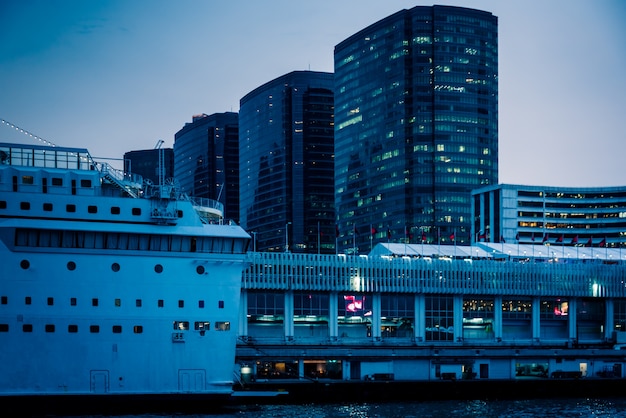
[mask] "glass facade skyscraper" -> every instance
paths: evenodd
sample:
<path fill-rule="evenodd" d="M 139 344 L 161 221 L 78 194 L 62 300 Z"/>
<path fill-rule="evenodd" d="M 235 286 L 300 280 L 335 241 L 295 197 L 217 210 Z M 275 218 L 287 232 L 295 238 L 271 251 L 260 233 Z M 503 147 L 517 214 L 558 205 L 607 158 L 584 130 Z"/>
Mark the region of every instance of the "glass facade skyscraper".
<path fill-rule="evenodd" d="M 168 179 L 174 176 L 174 154 L 172 148 L 156 148 L 153 149 L 129 151 L 124 154 L 124 163 L 125 171 L 135 174 L 141 175 L 144 180 L 149 180 L 154 184 L 160 184 L 160 178 Z M 161 162 L 162 166 L 159 166 Z"/>
<path fill-rule="evenodd" d="M 471 189 L 498 183 L 498 53 L 497 18 L 488 12 L 449 6 L 418 7 L 392 14 L 357 33 L 335 46 L 335 136 L 336 202 L 340 252 L 367 252 L 378 242 L 469 243 L 471 227 Z"/>
<path fill-rule="evenodd" d="M 294 71 L 271 81 L 255 89 L 240 100 L 239 124 L 240 130 L 240 181 L 241 187 L 240 202 L 241 224 L 253 237 L 253 247 L 258 251 L 281 251 L 319 253 L 335 253 L 335 242 L 333 116 L 333 74 L 324 72 Z"/>
<path fill-rule="evenodd" d="M 194 197 L 215 199 L 224 205 L 224 218 L 239 223 L 239 145 L 238 114 L 234 112 L 194 115 L 191 123 L 187 123 L 184 127 L 175 134 L 174 152 L 175 166 L 175 177 L 179 184 L 182 192 Z"/>

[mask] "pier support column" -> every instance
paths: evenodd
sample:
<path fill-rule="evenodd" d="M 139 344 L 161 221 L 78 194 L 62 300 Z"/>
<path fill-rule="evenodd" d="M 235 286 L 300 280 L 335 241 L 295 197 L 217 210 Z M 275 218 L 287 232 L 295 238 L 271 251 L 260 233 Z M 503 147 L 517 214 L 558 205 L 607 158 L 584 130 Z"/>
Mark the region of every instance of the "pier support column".
<path fill-rule="evenodd" d="M 568 305 L 568 314 L 569 340 L 578 343 L 578 337 L 577 314 L 577 298 L 570 298 Z"/>
<path fill-rule="evenodd" d="M 604 335 L 606 341 L 613 341 L 613 333 L 615 325 L 614 322 L 614 300 L 610 298 L 605 299 L 606 312 L 605 325 Z"/>
<path fill-rule="evenodd" d="M 331 341 L 337 340 L 338 336 L 338 321 L 337 317 L 338 313 L 338 292 L 331 292 L 329 295 L 329 336 Z"/>
<path fill-rule="evenodd" d="M 298 362 L 298 376 L 300 380 L 303 380 L 305 376 L 304 375 L 304 358 L 300 358 Z"/>
<path fill-rule="evenodd" d="M 247 290 L 241 290 L 240 304 L 239 309 L 239 314 L 238 335 L 241 337 L 247 337 L 248 335 L 247 304 Z"/>
<path fill-rule="evenodd" d="M 459 342 L 463 342 L 463 295 L 454 295 L 453 300 L 453 321 L 454 337 L 454 341 Z"/>
<path fill-rule="evenodd" d="M 498 342 L 502 341 L 503 333 L 502 307 L 502 296 L 496 295 L 494 298 L 494 322 L 493 326 L 494 336 L 495 341 Z"/>
<path fill-rule="evenodd" d="M 416 342 L 425 342 L 425 294 L 416 294 L 414 302 L 415 304 L 415 321 L 414 328 L 415 338 Z"/>
<path fill-rule="evenodd" d="M 290 341 L 294 340 L 294 298 L 292 290 L 286 290 L 284 297 L 284 328 L 285 340 Z"/>
<path fill-rule="evenodd" d="M 372 337 L 374 341 L 379 341 L 382 339 L 381 336 L 381 293 L 374 293 L 372 296 Z"/>
<path fill-rule="evenodd" d="M 532 300 L 531 324 L 532 332 L 532 337 L 533 341 L 539 341 L 541 336 L 540 314 L 541 302 L 540 297 L 533 297 Z"/>

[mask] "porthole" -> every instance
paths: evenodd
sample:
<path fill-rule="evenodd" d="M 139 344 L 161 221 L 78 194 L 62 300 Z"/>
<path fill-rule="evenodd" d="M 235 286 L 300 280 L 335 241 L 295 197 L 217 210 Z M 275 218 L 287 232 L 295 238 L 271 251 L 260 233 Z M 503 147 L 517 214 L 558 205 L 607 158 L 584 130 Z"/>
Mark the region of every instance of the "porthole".
<path fill-rule="evenodd" d="M 113 263 L 111 266 L 112 271 L 114 272 L 118 272 L 120 269 L 120 265 L 117 263 Z"/>
<path fill-rule="evenodd" d="M 20 265 L 22 269 L 28 269 L 30 267 L 30 263 L 29 261 L 24 259 L 25 260 L 21 260 Z"/>
<path fill-rule="evenodd" d="M 196 270 L 197 274 L 202 275 L 205 273 L 205 267 L 201 265 L 200 265 L 196 267 Z"/>
<path fill-rule="evenodd" d="M 76 263 L 72 261 L 69 261 L 67 264 L 67 269 L 71 271 L 75 270 L 76 268 Z"/>
<path fill-rule="evenodd" d="M 161 264 L 157 264 L 156 266 L 155 264 L 154 271 L 157 273 L 162 273 L 163 271 L 163 266 Z"/>

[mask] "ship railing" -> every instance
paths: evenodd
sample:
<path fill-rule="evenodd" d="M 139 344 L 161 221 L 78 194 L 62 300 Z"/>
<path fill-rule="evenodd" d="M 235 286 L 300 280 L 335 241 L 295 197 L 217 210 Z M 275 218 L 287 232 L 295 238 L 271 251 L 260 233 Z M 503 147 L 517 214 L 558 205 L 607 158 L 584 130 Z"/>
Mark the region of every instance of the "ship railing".
<path fill-rule="evenodd" d="M 93 163 L 103 178 L 123 190 L 131 196 L 135 198 L 139 197 L 141 193 L 143 180 L 141 176 L 136 174 L 128 173 L 113 167 L 107 163 Z"/>
<path fill-rule="evenodd" d="M 107 163 L 96 163 L 99 168 L 100 172 L 104 174 L 107 173 L 116 179 L 121 182 L 125 182 L 139 186 L 142 184 L 143 180 L 142 176 L 137 174 L 129 173 L 119 169 L 114 168 L 114 167 Z"/>
<path fill-rule="evenodd" d="M 207 198 L 189 197 L 190 202 L 198 214 L 204 222 L 209 223 L 223 223 L 224 209 L 224 205 L 219 201 Z"/>

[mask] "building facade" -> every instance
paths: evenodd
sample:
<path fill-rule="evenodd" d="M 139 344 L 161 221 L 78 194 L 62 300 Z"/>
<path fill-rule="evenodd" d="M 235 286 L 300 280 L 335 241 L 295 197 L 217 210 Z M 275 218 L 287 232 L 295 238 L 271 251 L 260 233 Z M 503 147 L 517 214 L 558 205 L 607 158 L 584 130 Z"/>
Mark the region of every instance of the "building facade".
<path fill-rule="evenodd" d="M 124 170 L 128 173 L 139 174 L 144 180 L 148 180 L 157 185 L 162 184 L 159 182 L 171 179 L 174 175 L 174 154 L 172 148 L 156 148 L 154 149 L 130 151 L 124 154 Z"/>
<path fill-rule="evenodd" d="M 441 257 L 359 256 L 259 253 L 249 253 L 250 266 L 243 274 L 236 361 L 257 379 L 283 379 L 308 380 L 315 378 L 346 380 L 368 380 L 379 376 L 391 380 L 507 380 L 570 377 L 626 377 L 626 363 L 622 348 L 626 346 L 626 314 L 625 261 L 610 263 L 608 257 L 590 261 L 583 257 L 562 262 L 493 257 L 477 245 L 478 257 Z"/>
<path fill-rule="evenodd" d="M 295 71 L 282 76 L 257 88 L 242 98 L 240 102 L 239 124 L 240 128 L 240 152 L 241 218 L 242 226 L 253 235 L 253 247 L 258 251 L 280 251 L 322 253 L 335 253 L 335 222 L 333 178 L 334 174 L 333 119 L 333 75 L 329 73 L 306 71 Z"/>
<path fill-rule="evenodd" d="M 193 116 L 192 122 L 186 123 L 184 127 L 175 134 L 174 152 L 175 166 L 175 176 L 183 193 L 198 198 L 207 198 L 216 200 L 224 205 L 224 218 L 240 223 L 239 208 L 239 141 L 238 114 L 234 112 L 226 112 L 208 115 L 202 114 Z"/>
<path fill-rule="evenodd" d="M 500 184 L 477 189 L 472 192 L 472 224 L 473 237 L 476 242 L 496 242 L 566 246 L 607 247 L 623 247 L 626 243 L 626 187 L 558 187 Z"/>
<path fill-rule="evenodd" d="M 497 17 L 487 12 L 465 8 L 442 6 L 425 7 L 420 6 L 391 15 L 355 34 L 335 46 L 335 125 L 336 203 L 339 231 L 339 251 L 367 253 L 378 242 L 414 242 L 418 239 L 431 243 L 468 242 L 471 226 L 471 189 L 498 183 L 498 52 Z"/>

